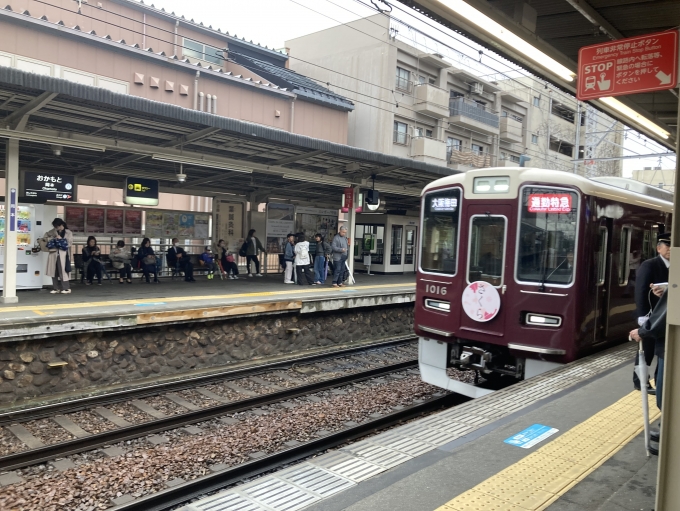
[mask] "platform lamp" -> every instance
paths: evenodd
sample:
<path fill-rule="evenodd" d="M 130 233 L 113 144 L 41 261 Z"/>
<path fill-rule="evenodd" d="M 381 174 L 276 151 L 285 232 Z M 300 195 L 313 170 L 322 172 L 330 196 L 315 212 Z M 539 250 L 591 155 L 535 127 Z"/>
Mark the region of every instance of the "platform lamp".
<path fill-rule="evenodd" d="M 376 211 L 380 206 L 380 201 L 379 192 L 375 190 L 375 174 L 372 175 L 373 184 L 372 189 L 368 190 L 366 194 L 365 202 L 367 207 L 369 211 Z"/>

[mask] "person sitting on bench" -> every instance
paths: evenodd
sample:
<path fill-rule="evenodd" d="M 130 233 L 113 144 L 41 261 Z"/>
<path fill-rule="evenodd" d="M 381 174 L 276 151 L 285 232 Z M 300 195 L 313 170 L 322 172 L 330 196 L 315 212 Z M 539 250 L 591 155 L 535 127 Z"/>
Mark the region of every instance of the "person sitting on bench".
<path fill-rule="evenodd" d="M 184 249 L 179 246 L 179 240 L 176 238 L 172 238 L 172 245 L 167 253 L 167 257 L 168 265 L 175 270 L 184 272 L 185 282 L 195 282 L 193 275 L 193 265 L 190 260 L 190 258 Z"/>

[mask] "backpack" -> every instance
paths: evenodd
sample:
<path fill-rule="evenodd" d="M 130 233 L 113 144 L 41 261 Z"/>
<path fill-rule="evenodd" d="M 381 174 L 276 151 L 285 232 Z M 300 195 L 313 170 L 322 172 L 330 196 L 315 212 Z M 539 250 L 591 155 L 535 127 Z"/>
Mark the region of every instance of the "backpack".
<path fill-rule="evenodd" d="M 247 257 L 248 243 L 247 241 L 243 243 L 243 244 L 239 251 L 239 256 L 242 257 Z"/>

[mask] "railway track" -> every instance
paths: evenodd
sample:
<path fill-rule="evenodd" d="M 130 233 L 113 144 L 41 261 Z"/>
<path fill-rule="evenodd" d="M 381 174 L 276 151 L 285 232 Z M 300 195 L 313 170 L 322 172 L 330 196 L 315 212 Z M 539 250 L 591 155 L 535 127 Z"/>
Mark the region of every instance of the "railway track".
<path fill-rule="evenodd" d="M 402 340 L 353 348 L 337 352 L 296 358 L 253 368 L 214 374 L 91 398 L 0 414 L 0 420 L 4 428 L 30 448 L 0 456 L 0 471 L 12 470 L 160 432 L 176 429 L 223 416 L 306 396 L 326 390 L 371 379 L 415 367 L 417 363 L 415 344 L 411 341 Z M 92 434 L 67 415 L 74 417 L 82 410 L 107 422 L 110 429 Z M 47 445 L 40 445 L 41 441 L 31 433 L 36 431 L 37 424 L 46 424 L 57 429 L 55 436 L 63 437 L 66 432 L 71 438 Z M 133 424 L 114 412 L 116 403 L 133 408 L 151 419 Z M 155 404 L 161 401 L 174 408 L 174 414 L 165 413 L 147 402 L 152 396 Z M 202 406 L 191 400 L 184 391 L 205 399 Z"/>
<path fill-rule="evenodd" d="M 287 464 L 296 462 L 346 443 L 372 434 L 403 422 L 446 407 L 461 403 L 468 399 L 463 396 L 455 394 L 440 394 L 430 399 L 394 412 L 299 445 L 270 454 L 265 457 L 231 467 L 161 491 L 154 493 L 115 507 L 113 511 L 164 511 L 177 508 L 197 498 L 206 496 L 245 480 L 267 473 Z"/>

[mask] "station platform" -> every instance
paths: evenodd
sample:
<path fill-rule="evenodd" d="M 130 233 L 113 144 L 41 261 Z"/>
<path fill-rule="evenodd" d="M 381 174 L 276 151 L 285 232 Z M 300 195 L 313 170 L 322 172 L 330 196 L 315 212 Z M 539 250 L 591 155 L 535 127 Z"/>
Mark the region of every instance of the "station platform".
<path fill-rule="evenodd" d="M 241 277 L 237 280 L 206 279 L 199 276 L 196 283 L 188 283 L 179 278 L 175 280 L 164 279 L 158 284 L 147 284 L 136 280 L 131 284 L 120 284 L 116 281 L 90 286 L 73 283 L 71 295 L 50 294 L 48 289 L 19 292 L 19 303 L 0 306 L 0 340 L 18 340 L 44 337 L 58 334 L 174 323 L 185 321 L 214 319 L 260 313 L 294 311 L 307 313 L 348 308 L 378 306 L 415 301 L 415 275 L 355 275 L 357 284 L 334 289 L 330 283 L 318 286 L 284 285 L 282 274 L 269 274 L 262 277 Z"/>
<path fill-rule="evenodd" d="M 627 511 L 653 510 L 658 457 L 646 457 L 642 435 L 641 393 L 632 390 L 633 359 L 636 347 L 631 343 L 591 356 L 477 399 L 390 430 L 185 506 L 182 511 L 221 509 L 219 503 L 238 500 L 250 511 L 275 511 L 280 509 L 316 511 Z M 651 396 L 649 400 L 652 422 L 660 416 Z M 529 428 L 536 432 L 517 436 Z"/>

